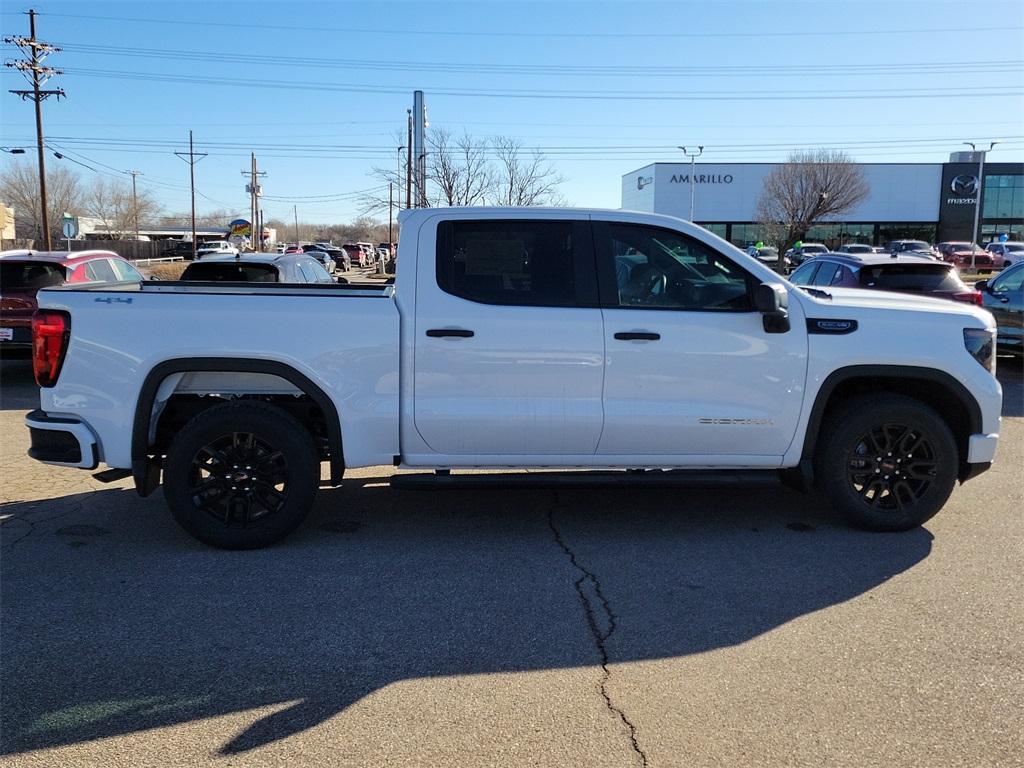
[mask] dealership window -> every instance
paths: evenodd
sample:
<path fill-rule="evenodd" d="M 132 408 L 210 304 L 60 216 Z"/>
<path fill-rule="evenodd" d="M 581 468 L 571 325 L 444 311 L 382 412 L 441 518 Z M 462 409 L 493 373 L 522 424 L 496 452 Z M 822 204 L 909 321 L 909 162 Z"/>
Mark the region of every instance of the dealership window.
<path fill-rule="evenodd" d="M 719 237 L 726 239 L 727 237 L 727 224 L 721 223 L 705 223 L 699 225 Z"/>
<path fill-rule="evenodd" d="M 878 225 L 878 243 L 883 245 L 892 240 L 903 239 L 910 239 L 923 240 L 932 244 L 936 241 L 937 225 L 933 223 L 909 222 L 911 223 L 883 223 Z"/>
<path fill-rule="evenodd" d="M 775 241 L 775 237 L 763 225 L 754 223 L 748 224 L 733 224 L 731 230 L 730 242 L 741 247 L 754 244 L 758 242 L 763 242 L 770 243 Z"/>
<path fill-rule="evenodd" d="M 1019 219 L 1024 218 L 1024 175 L 1018 174 L 994 174 L 985 176 L 982 217 L 986 219 Z"/>
<path fill-rule="evenodd" d="M 1016 223 L 1001 223 L 999 224 L 982 224 L 980 241 L 983 243 L 997 241 L 1000 235 L 1006 234 L 1011 241 L 1024 241 L 1024 224 Z"/>

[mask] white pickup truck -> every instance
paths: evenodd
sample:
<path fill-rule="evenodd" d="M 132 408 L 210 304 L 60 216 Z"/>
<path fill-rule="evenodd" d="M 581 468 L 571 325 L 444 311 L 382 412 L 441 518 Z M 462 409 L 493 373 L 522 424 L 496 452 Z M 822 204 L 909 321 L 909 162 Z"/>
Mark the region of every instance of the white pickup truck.
<path fill-rule="evenodd" d="M 101 479 L 132 476 L 142 496 L 162 486 L 177 522 L 203 542 L 226 548 L 252 548 L 278 541 L 303 521 L 321 484 L 340 484 L 346 468 L 386 464 L 439 471 L 396 475 L 397 482 L 432 486 L 487 481 L 490 475 L 446 472 L 457 468 L 546 468 L 565 472 L 504 473 L 493 482 L 692 482 L 700 472 L 774 475 L 807 490 L 812 484 L 854 525 L 877 530 L 903 530 L 919 525 L 940 510 L 955 486 L 991 466 L 998 440 L 1002 393 L 994 374 L 994 322 L 988 311 L 955 302 L 849 289 L 800 289 L 710 232 L 678 219 L 620 210 L 453 208 L 410 211 L 403 217 L 396 284 L 369 286 L 154 282 L 113 288 L 68 287 L 41 290 L 34 326 L 34 361 L 42 407 L 27 416 L 33 458 L 88 470 L 106 463 Z"/>

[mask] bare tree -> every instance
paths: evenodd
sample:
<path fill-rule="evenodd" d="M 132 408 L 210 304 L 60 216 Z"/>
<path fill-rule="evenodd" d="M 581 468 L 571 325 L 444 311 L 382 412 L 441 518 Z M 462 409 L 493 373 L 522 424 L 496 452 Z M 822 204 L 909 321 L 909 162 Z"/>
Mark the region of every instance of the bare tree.
<path fill-rule="evenodd" d="M 796 242 L 803 239 L 812 225 L 825 218 L 838 215 L 850 210 L 867 197 L 868 188 L 861 171 L 844 152 L 831 150 L 792 152 L 786 163 L 775 167 L 766 177 L 757 208 L 758 220 L 766 230 L 779 232 L 780 267 L 784 252 Z"/>
<path fill-rule="evenodd" d="M 428 134 L 428 179 L 435 187 L 435 205 L 462 206 L 481 205 L 493 193 L 495 177 L 492 165 L 488 158 L 488 147 L 465 133 L 453 142 L 449 132 L 440 128 L 433 128 Z"/>
<path fill-rule="evenodd" d="M 0 172 L 0 201 L 14 208 L 16 230 L 20 238 L 33 238 L 39 248 L 41 241 L 41 213 L 38 169 L 30 163 L 13 163 Z M 80 212 L 82 196 L 79 177 L 69 169 L 59 166 L 47 170 L 46 178 L 48 198 L 49 225 L 54 242 L 60 238 L 61 220 L 65 212 L 76 214 Z"/>
<path fill-rule="evenodd" d="M 85 193 L 82 205 L 86 214 L 100 220 L 106 232 L 114 240 L 129 238 L 134 234 L 136 222 L 141 226 L 159 217 L 159 205 L 146 188 L 138 189 L 134 199 L 130 183 L 119 179 L 97 176 Z"/>
<path fill-rule="evenodd" d="M 496 178 L 491 198 L 495 204 L 511 206 L 526 206 L 554 204 L 560 201 L 558 187 L 565 181 L 537 148 L 526 152 L 521 141 L 513 137 L 497 136 L 491 142 L 497 165 Z"/>

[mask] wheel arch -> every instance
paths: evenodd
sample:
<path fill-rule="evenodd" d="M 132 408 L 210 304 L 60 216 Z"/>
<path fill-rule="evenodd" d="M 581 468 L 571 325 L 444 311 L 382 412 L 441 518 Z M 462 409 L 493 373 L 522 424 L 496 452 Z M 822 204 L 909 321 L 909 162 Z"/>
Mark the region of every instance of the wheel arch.
<path fill-rule="evenodd" d="M 330 453 L 330 479 L 332 484 L 340 483 L 344 472 L 344 460 L 340 418 L 333 400 L 311 379 L 288 364 L 276 361 L 242 358 L 181 358 L 163 361 L 154 366 L 145 377 L 136 404 L 132 427 L 131 454 L 132 475 L 138 492 L 143 496 L 150 495 L 159 485 L 161 464 L 159 458 L 149 457 L 149 439 L 154 406 L 160 386 L 167 378 L 176 374 L 195 372 L 261 373 L 276 376 L 290 383 L 313 401 L 324 414 Z"/>
<path fill-rule="evenodd" d="M 858 365 L 838 369 L 829 374 L 818 389 L 805 432 L 801 462 L 809 462 L 813 460 L 821 428 L 828 413 L 848 397 L 879 392 L 891 392 L 907 396 L 931 406 L 949 426 L 953 432 L 958 451 L 959 478 L 962 482 L 970 476 L 971 468 L 967 461 L 969 436 L 983 431 L 981 407 L 965 386 L 947 372 L 926 367 L 885 365 Z"/>

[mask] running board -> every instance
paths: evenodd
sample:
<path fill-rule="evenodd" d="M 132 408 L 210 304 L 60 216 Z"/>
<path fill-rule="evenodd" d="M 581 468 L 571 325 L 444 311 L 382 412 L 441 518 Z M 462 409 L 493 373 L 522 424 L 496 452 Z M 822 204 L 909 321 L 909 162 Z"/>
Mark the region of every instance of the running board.
<path fill-rule="evenodd" d="M 390 488 L 402 490 L 465 490 L 499 488 L 543 489 L 608 487 L 613 488 L 658 487 L 680 487 L 684 488 L 774 486 L 780 485 L 779 470 L 678 470 L 539 472 L 479 473 L 449 474 L 421 473 L 393 475 L 390 479 Z"/>

